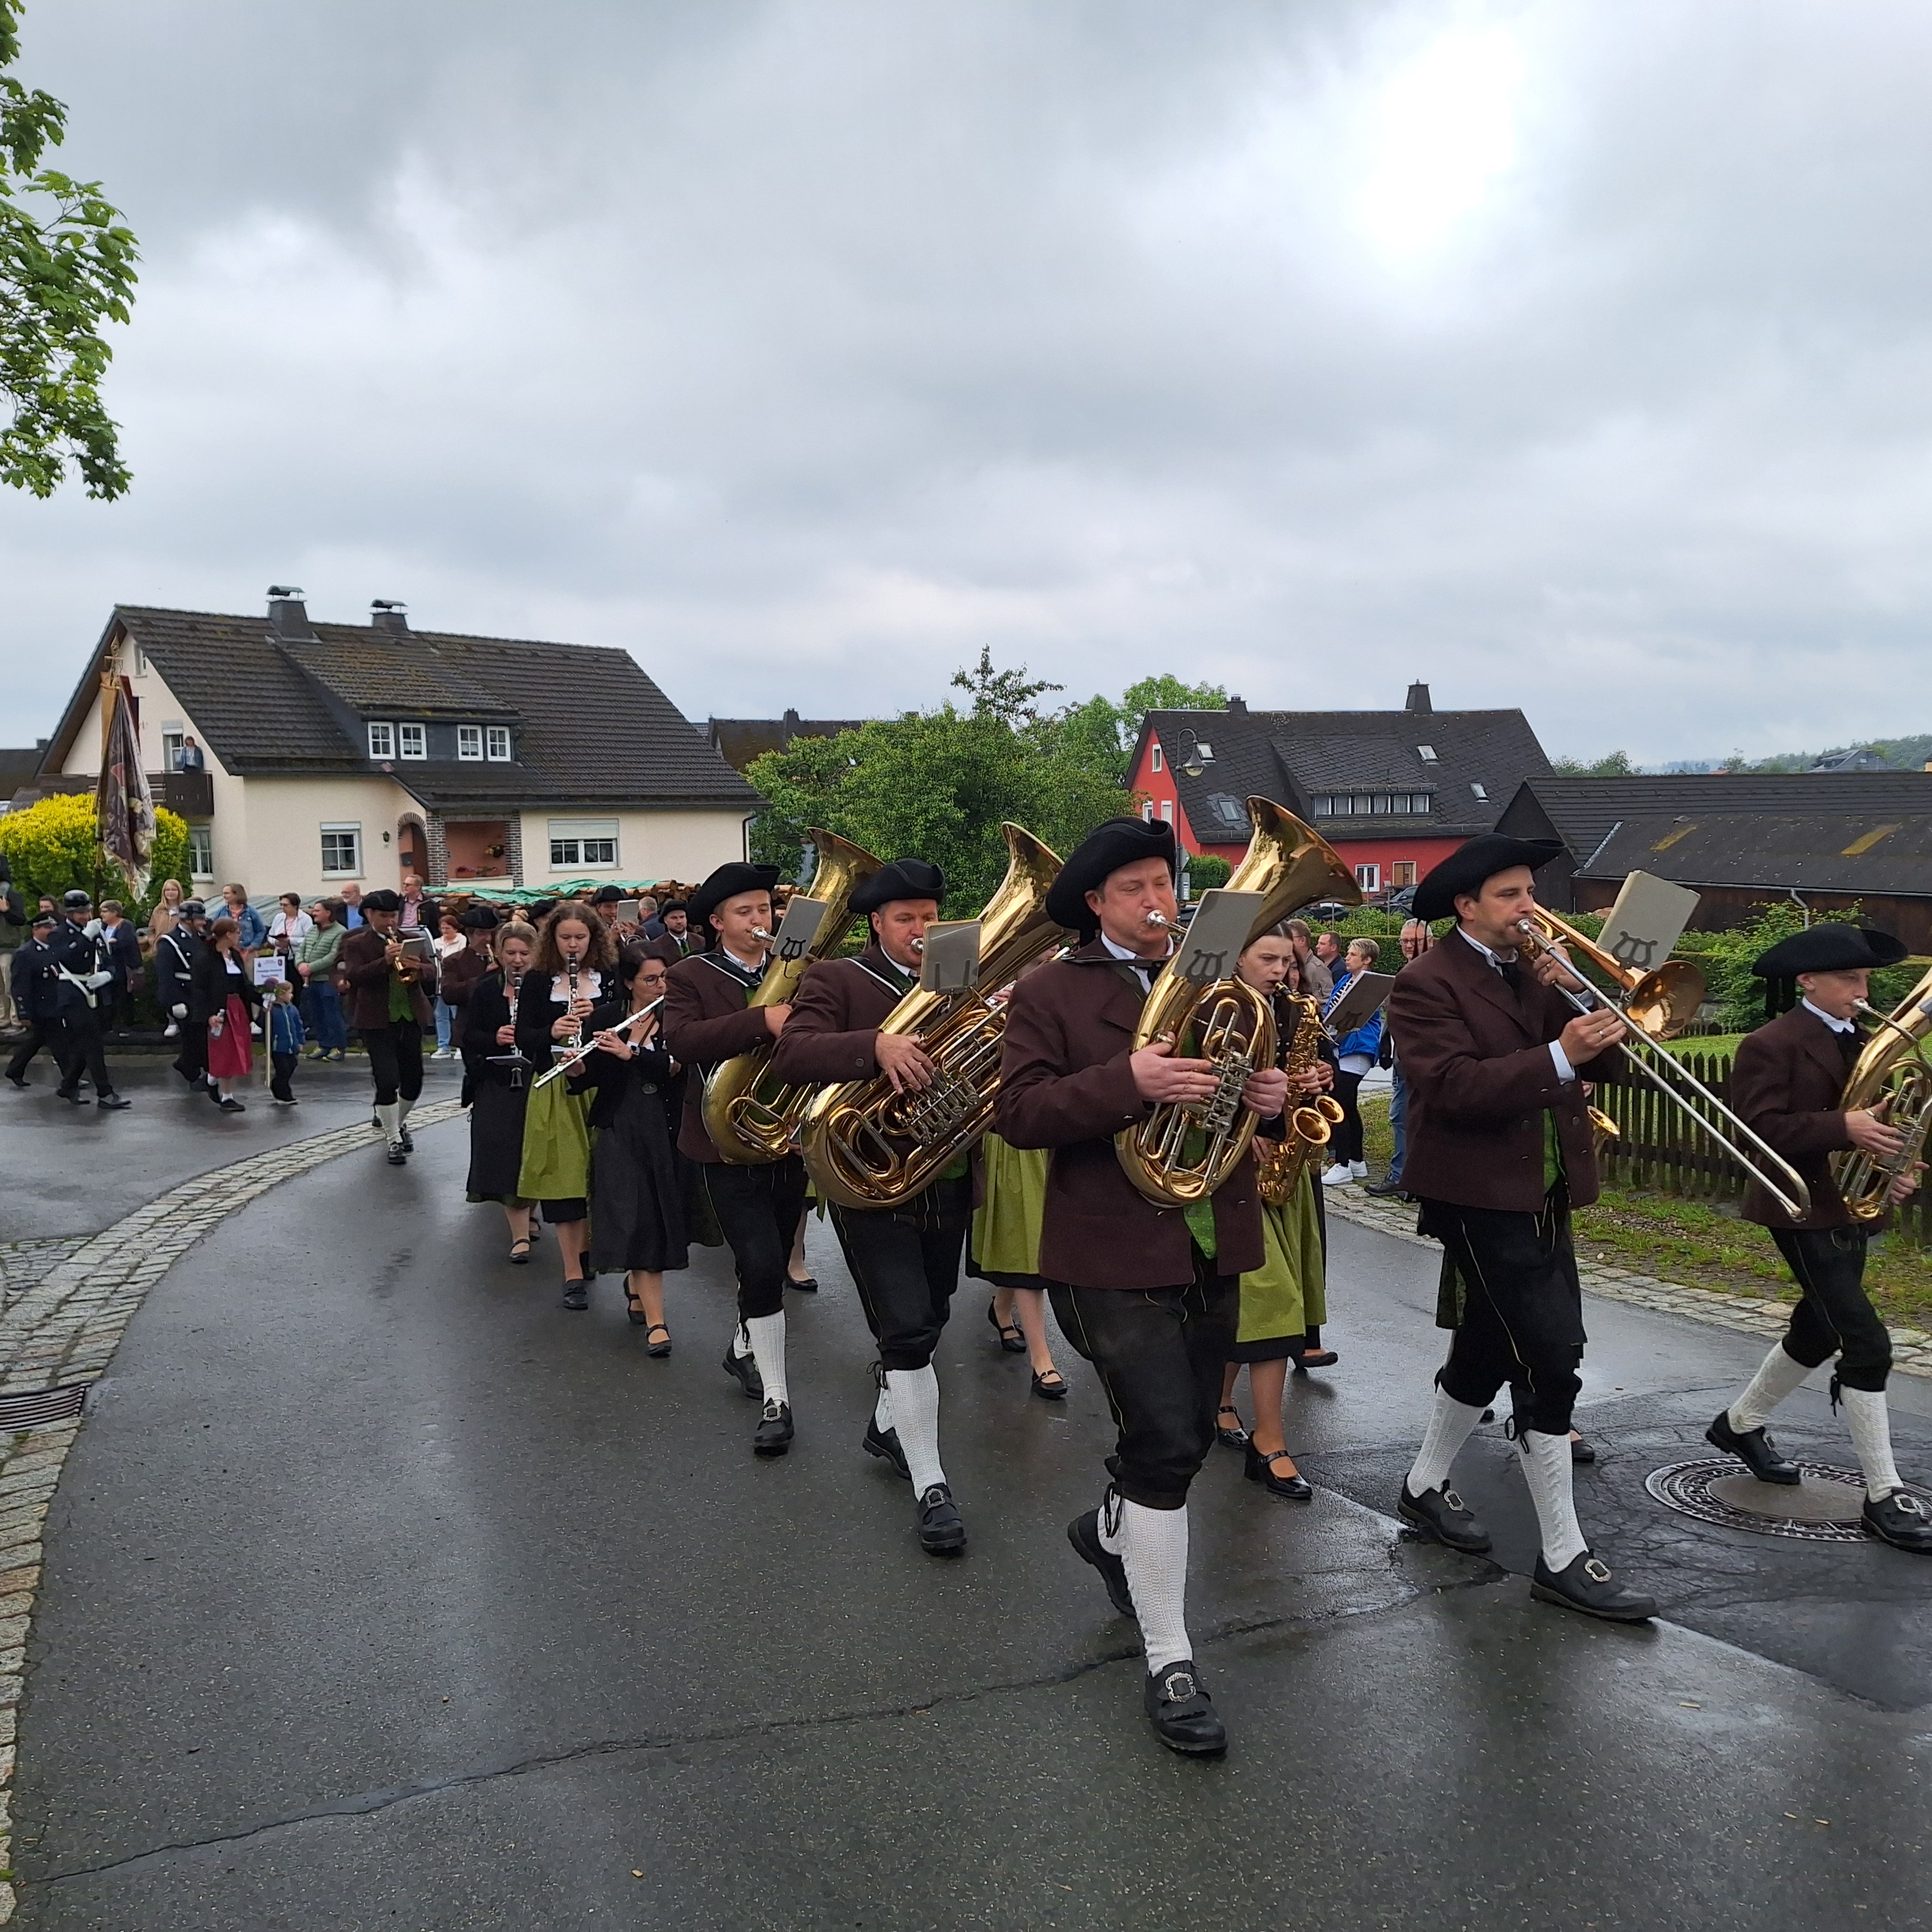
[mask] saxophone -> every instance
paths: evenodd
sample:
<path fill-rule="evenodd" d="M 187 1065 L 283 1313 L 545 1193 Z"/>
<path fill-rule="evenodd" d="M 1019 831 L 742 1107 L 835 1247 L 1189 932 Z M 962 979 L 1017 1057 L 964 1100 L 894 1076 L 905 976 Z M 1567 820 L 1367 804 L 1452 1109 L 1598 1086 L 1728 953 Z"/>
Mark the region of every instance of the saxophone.
<path fill-rule="evenodd" d="M 1257 1190 L 1265 1204 L 1280 1207 L 1290 1200 L 1305 1168 L 1329 1143 L 1334 1126 L 1342 1119 L 1342 1108 L 1330 1095 L 1323 1094 L 1305 1105 L 1292 1108 L 1288 1117 L 1288 1135 L 1281 1141 L 1256 1139 Z M 1322 1028 L 1319 1001 L 1310 995 L 1279 994 L 1278 1004 L 1294 1015 L 1281 1064 L 1290 1078 L 1292 1094 L 1299 1077 L 1317 1064 Z"/>
<path fill-rule="evenodd" d="M 1900 1178 L 1912 1173 L 1923 1153 L 1932 1124 L 1932 1063 L 1927 1060 L 1924 1043 L 1932 1030 L 1932 971 L 1928 973 L 1892 1013 L 1883 1016 L 1862 1000 L 1859 1009 L 1880 1023 L 1853 1066 L 1839 1102 L 1842 1111 L 1868 1111 L 1902 1131 L 1905 1144 L 1896 1155 L 1882 1158 L 1857 1148 L 1836 1152 L 1828 1156 L 1832 1177 L 1855 1221 L 1866 1224 L 1880 1220 L 1888 1205 L 1892 1187 Z"/>

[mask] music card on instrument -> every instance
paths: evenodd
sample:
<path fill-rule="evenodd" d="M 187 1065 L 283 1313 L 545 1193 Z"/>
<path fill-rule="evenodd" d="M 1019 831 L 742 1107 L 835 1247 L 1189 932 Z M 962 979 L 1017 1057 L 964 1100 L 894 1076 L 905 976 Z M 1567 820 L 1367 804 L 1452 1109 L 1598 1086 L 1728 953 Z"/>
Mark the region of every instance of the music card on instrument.
<path fill-rule="evenodd" d="M 1700 900 L 1698 892 L 1646 872 L 1634 870 L 1628 876 L 1601 932 L 1598 944 L 1624 968 L 1642 974 L 1661 965 L 1669 958 Z"/>
<path fill-rule="evenodd" d="M 1216 888 L 1204 892 L 1187 930 L 1180 936 L 1172 969 L 1177 976 L 1201 984 L 1234 976 L 1238 959 L 1250 940 L 1253 925 L 1266 902 L 1264 893 Z"/>
<path fill-rule="evenodd" d="M 620 926 L 635 925 L 638 921 L 640 904 L 639 901 L 634 899 L 620 901 L 615 907 L 616 922 Z"/>
<path fill-rule="evenodd" d="M 952 992 L 975 987 L 978 980 L 982 922 L 976 920 L 936 922 L 926 929 L 920 973 L 920 987 L 926 992 Z"/>
<path fill-rule="evenodd" d="M 1394 983 L 1394 975 L 1366 972 L 1358 976 L 1323 1017 L 1330 1034 L 1339 1040 L 1365 1024 L 1385 1001 Z"/>
<path fill-rule="evenodd" d="M 789 903 L 775 938 L 774 956 L 779 962 L 792 962 L 806 956 L 816 938 L 828 908 L 825 902 L 794 894 Z"/>

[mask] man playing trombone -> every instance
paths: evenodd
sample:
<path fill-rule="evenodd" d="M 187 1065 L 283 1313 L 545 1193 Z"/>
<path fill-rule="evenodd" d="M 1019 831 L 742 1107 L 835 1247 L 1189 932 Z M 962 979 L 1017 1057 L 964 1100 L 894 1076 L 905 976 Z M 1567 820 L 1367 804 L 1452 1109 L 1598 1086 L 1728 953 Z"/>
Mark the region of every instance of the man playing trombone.
<path fill-rule="evenodd" d="M 1396 1048 L 1408 1082 L 1409 1112 L 1404 1187 L 1422 1203 L 1419 1231 L 1442 1242 L 1445 1255 L 1439 1323 L 1455 1330 L 1426 1436 L 1398 1499 L 1398 1514 L 1414 1528 L 1464 1552 L 1486 1551 L 1490 1537 L 1448 1483 L 1455 1456 L 1505 1382 L 1517 1385 L 1517 1444 L 1539 1525 L 1540 1549 L 1532 1584 L 1538 1598 L 1613 1621 L 1637 1622 L 1655 1614 L 1654 1600 L 1624 1587 L 1586 1544 L 1574 1508 L 1570 1432 L 1585 1338 L 1570 1210 L 1594 1202 L 1599 1188 L 1583 1082 L 1600 1076 L 1627 1028 L 1607 1006 L 1580 1012 L 1562 989 L 1583 987 L 1559 952 L 1541 946 L 1529 957 L 1522 923 L 1535 912 L 1533 873 L 1563 848 L 1492 833 L 1470 841 L 1432 870 L 1418 887 L 1413 910 L 1419 920 L 1455 919 L 1456 931 L 1404 968 L 1388 1004 Z"/>

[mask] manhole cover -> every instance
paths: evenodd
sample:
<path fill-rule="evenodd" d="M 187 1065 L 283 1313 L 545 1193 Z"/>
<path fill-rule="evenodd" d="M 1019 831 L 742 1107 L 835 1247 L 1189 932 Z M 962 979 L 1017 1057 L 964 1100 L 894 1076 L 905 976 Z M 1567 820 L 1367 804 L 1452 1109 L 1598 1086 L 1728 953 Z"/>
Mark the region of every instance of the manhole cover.
<path fill-rule="evenodd" d="M 1696 1520 L 1756 1533 L 1802 1540 L 1858 1543 L 1867 1540 L 1860 1522 L 1864 1492 L 1864 1478 L 1857 1471 L 1799 1460 L 1802 1481 L 1795 1486 L 1760 1484 L 1742 1470 L 1734 1459 L 1676 1463 L 1654 1471 L 1646 1480 L 1648 1492 L 1670 1508 Z M 1913 1489 L 1920 1502 L 1932 1507 L 1932 1495 Z"/>
<path fill-rule="evenodd" d="M 0 1432 L 26 1430 L 71 1419 L 81 1414 L 91 1382 L 80 1382 L 32 1393 L 0 1395 Z"/>

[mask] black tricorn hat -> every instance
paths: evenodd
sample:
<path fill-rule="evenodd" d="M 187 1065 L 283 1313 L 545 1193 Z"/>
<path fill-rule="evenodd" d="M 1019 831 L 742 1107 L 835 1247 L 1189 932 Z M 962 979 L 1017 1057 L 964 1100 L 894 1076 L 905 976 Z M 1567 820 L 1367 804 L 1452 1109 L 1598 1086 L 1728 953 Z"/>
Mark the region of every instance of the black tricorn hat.
<path fill-rule="evenodd" d="M 1478 895 L 1487 880 L 1500 872 L 1518 866 L 1527 866 L 1533 872 L 1557 857 L 1565 849 L 1562 841 L 1520 838 L 1492 832 L 1472 838 L 1431 869 L 1415 889 L 1411 916 L 1426 922 L 1456 916 L 1455 899 L 1459 895 Z"/>
<path fill-rule="evenodd" d="M 881 867 L 863 881 L 853 893 L 850 903 L 854 914 L 868 914 L 897 899 L 944 900 L 946 889 L 945 877 L 939 868 L 918 858 L 901 858 Z"/>
<path fill-rule="evenodd" d="M 460 922 L 464 929 L 488 931 L 494 930 L 500 922 L 498 914 L 490 906 L 482 904 L 472 904 L 464 910 Z"/>
<path fill-rule="evenodd" d="M 1064 928 L 1090 934 L 1097 931 L 1099 922 L 1084 901 L 1087 892 L 1100 890 L 1108 876 L 1124 867 L 1150 860 L 1164 860 L 1172 875 L 1177 863 L 1173 826 L 1164 820 L 1124 817 L 1108 820 L 1096 828 L 1070 856 L 1048 892 L 1046 903 L 1048 915 Z"/>
<path fill-rule="evenodd" d="M 388 913 L 400 913 L 402 904 L 400 895 L 393 890 L 382 888 L 364 895 L 360 904 L 363 910 Z"/>
<path fill-rule="evenodd" d="M 1827 921 L 1792 934 L 1771 947 L 1753 963 L 1754 976 L 1766 980 L 1795 979 L 1800 974 L 1884 968 L 1898 964 L 1908 956 L 1909 948 L 1896 938 L 1880 930 Z"/>
<path fill-rule="evenodd" d="M 614 884 L 607 884 L 598 888 L 592 896 L 590 902 L 594 905 L 621 903 L 626 896 L 622 889 Z"/>
<path fill-rule="evenodd" d="M 672 899 L 662 904 L 659 909 L 660 918 L 668 918 L 674 914 L 682 914 L 688 915 L 689 908 L 687 902 L 681 899 Z"/>
<path fill-rule="evenodd" d="M 750 892 L 770 892 L 778 881 L 780 873 L 778 867 L 756 866 L 742 862 L 731 862 L 715 870 L 700 885 L 688 901 L 688 916 L 692 922 L 708 934 L 710 916 L 719 904 L 736 896 Z"/>

